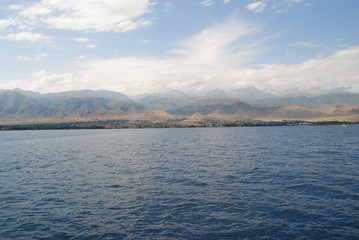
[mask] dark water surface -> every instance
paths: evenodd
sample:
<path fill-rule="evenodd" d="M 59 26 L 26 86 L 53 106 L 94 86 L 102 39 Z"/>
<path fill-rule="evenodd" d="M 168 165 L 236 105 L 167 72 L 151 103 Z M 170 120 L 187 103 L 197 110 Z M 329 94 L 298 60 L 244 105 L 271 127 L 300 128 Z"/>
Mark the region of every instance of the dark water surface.
<path fill-rule="evenodd" d="M 172 129 L 86 130 L 44 131 L 22 131 L 0 132 L 0 239 L 359 239 L 359 126 L 319 126 L 315 127 L 268 127 L 234 128 Z"/>

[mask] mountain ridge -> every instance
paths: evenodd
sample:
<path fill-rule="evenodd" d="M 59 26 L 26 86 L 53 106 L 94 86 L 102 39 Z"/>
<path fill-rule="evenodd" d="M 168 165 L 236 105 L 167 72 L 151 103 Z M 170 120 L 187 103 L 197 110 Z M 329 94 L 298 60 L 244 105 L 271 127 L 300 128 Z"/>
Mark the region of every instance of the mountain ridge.
<path fill-rule="evenodd" d="M 229 120 L 254 119 L 301 119 L 332 118 L 343 119 L 349 118 L 359 122 L 359 94 L 344 92 L 328 93 L 311 97 L 307 96 L 295 97 L 281 97 L 269 95 L 264 99 L 262 95 L 249 99 L 247 95 L 244 99 L 236 97 L 223 96 L 221 90 L 216 90 L 217 97 L 212 94 L 199 96 L 195 96 L 183 93 L 177 90 L 144 96 L 136 101 L 121 93 L 105 90 L 83 90 L 44 94 L 18 89 L 12 90 L 0 90 L 0 121 L 11 121 L 42 119 L 53 119 L 64 120 L 73 118 L 78 119 L 141 119 L 153 120 L 198 119 Z M 242 90 L 242 92 L 258 92 L 255 88 Z"/>

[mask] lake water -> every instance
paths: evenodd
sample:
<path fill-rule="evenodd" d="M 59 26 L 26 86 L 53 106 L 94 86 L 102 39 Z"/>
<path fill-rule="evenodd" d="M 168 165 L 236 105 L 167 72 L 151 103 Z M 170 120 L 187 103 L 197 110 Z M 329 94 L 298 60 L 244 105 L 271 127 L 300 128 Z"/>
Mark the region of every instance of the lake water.
<path fill-rule="evenodd" d="M 91 130 L 19 131 L 0 132 L 0 239 L 358 239 L 359 233 L 359 126 L 313 126 L 309 127 L 270 127 L 163 129 Z"/>

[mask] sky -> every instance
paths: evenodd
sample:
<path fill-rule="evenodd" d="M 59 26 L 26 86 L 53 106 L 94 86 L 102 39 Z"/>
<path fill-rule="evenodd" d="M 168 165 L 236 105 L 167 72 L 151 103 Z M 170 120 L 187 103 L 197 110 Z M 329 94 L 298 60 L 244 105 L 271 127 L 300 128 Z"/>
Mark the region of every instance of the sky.
<path fill-rule="evenodd" d="M 343 87 L 352 92 L 359 92 L 359 0 L 136 0 L 0 0 L 0 89 L 10 89 L 17 88 L 45 93 L 84 89 L 117 91 L 131 96 L 177 89 L 186 92 L 196 92 L 211 91 L 215 89 L 231 90 L 250 87 L 272 92 L 309 91 L 313 89 L 330 89 Z"/>

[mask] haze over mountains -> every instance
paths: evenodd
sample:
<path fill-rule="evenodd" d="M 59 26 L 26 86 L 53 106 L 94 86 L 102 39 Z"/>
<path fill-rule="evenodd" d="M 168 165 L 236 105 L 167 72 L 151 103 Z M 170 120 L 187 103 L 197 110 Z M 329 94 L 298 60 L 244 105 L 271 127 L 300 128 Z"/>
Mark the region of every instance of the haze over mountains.
<path fill-rule="evenodd" d="M 331 120 L 359 122 L 359 94 L 346 92 L 341 89 L 335 89 L 331 91 L 315 91 L 320 94 L 291 93 L 291 95 L 281 96 L 261 91 L 252 87 L 230 91 L 217 89 L 211 92 L 190 95 L 177 90 L 136 97 L 132 99 L 121 93 L 104 90 L 85 90 L 43 94 L 19 89 L 7 90 L 0 90 L 0 122 L 13 122 L 47 120 L 66 121 L 70 120 L 107 119 L 136 119 L 159 120 L 179 119 L 200 120 L 245 120 L 249 119 L 264 120 Z"/>

